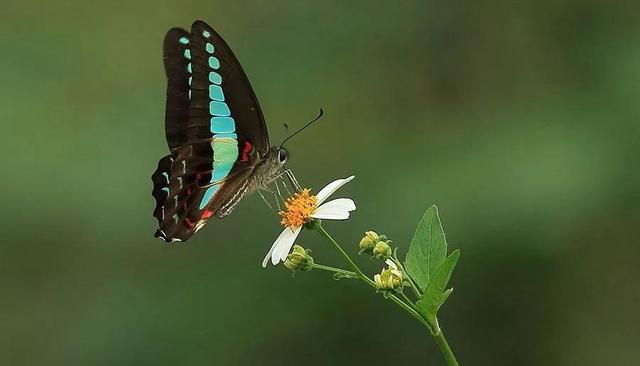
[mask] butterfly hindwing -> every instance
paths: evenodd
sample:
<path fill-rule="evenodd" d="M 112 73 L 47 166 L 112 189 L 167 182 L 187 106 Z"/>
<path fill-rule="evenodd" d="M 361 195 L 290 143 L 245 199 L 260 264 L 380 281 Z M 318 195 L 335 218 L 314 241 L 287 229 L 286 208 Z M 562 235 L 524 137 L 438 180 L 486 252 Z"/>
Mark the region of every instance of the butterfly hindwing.
<path fill-rule="evenodd" d="M 152 195 L 156 202 L 156 206 L 152 215 L 160 222 L 164 219 L 164 207 L 169 196 L 169 182 L 172 166 L 172 155 L 168 155 L 159 160 L 157 169 L 152 175 L 153 188 Z"/>

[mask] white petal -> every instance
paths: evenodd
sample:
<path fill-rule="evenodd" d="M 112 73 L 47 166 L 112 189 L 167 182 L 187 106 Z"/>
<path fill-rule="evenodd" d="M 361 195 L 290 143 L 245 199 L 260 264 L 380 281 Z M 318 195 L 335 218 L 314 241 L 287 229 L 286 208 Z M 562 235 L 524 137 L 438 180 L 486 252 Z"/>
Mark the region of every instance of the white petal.
<path fill-rule="evenodd" d="M 262 267 L 265 268 L 266 268 L 268 262 L 272 255 L 272 254 L 278 243 L 280 238 L 284 233 L 283 231 L 276 240 L 272 245 L 272 246 L 266 255 L 262 262 Z M 286 228 L 285 231 L 287 230 Z"/>
<path fill-rule="evenodd" d="M 355 203 L 351 199 L 347 198 L 340 198 L 328 202 L 322 205 L 315 210 L 311 215 L 311 217 L 321 219 L 339 220 L 343 220 L 349 218 L 349 212 L 356 209 Z"/>
<path fill-rule="evenodd" d="M 338 189 L 345 184 L 351 181 L 355 176 L 351 176 L 344 179 L 339 179 L 334 181 L 330 183 L 320 190 L 316 196 L 318 200 L 317 204 L 319 205 L 323 203 L 326 199 Z"/>
<path fill-rule="evenodd" d="M 262 262 L 262 266 L 266 267 L 270 257 L 272 264 L 277 265 L 281 260 L 284 261 L 293 245 L 295 240 L 301 231 L 302 226 L 290 228 L 290 227 L 285 228 L 275 241 L 267 254 Z"/>
<path fill-rule="evenodd" d="M 262 262 L 262 266 L 265 268 L 270 258 L 274 265 L 278 264 L 279 260 L 277 259 L 280 251 L 287 247 L 287 254 L 300 231 L 301 227 L 293 228 L 286 227 L 282 232 L 276 239 L 273 244 L 269 251 Z"/>
<path fill-rule="evenodd" d="M 356 210 L 356 206 L 354 201 L 352 199 L 348 198 L 338 198 L 325 203 L 319 206 L 322 207 L 331 207 L 340 208 L 347 211 L 352 211 Z"/>
<path fill-rule="evenodd" d="M 396 265 L 395 262 L 390 259 L 387 259 L 385 262 L 389 267 L 395 270 L 399 270 L 398 269 Z"/>

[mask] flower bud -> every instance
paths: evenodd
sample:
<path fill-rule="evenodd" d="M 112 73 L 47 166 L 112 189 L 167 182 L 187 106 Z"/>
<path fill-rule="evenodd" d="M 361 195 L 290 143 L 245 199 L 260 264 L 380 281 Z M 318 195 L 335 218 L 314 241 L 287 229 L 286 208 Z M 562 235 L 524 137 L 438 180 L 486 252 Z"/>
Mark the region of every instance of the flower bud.
<path fill-rule="evenodd" d="M 298 245 L 294 245 L 293 250 L 287 257 L 284 263 L 285 266 L 293 271 L 308 271 L 312 269 L 314 262 L 311 256 L 309 251 Z"/>
<path fill-rule="evenodd" d="M 388 259 L 384 262 L 388 265 L 388 268 L 383 269 L 381 273 L 374 276 L 374 280 L 377 288 L 383 291 L 389 291 L 397 289 L 402 287 L 403 277 L 402 272 L 399 270 L 394 262 Z"/>
<path fill-rule="evenodd" d="M 361 240 L 359 244 L 360 249 L 360 253 L 366 252 L 367 253 L 371 254 L 376 244 L 379 240 L 379 237 L 377 233 L 373 231 L 367 231 L 364 236 Z"/>
<path fill-rule="evenodd" d="M 388 259 L 390 258 L 392 254 L 392 250 L 389 244 L 389 241 L 380 241 L 374 246 L 372 254 L 375 258 L 380 259 Z"/>

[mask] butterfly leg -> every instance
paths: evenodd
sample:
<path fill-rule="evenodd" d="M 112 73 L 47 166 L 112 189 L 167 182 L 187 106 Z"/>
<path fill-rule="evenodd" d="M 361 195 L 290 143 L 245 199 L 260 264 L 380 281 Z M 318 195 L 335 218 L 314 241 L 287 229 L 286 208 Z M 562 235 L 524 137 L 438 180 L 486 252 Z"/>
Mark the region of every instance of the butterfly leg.
<path fill-rule="evenodd" d="M 261 188 L 261 189 L 270 193 L 273 195 L 276 207 L 279 207 L 280 205 L 279 201 L 278 200 L 278 193 L 277 193 L 265 185 L 264 184 Z"/>
<path fill-rule="evenodd" d="M 286 201 L 282 194 L 281 190 L 280 192 L 279 181 L 276 179 L 274 182 L 276 187 L 279 198 L 281 199 L 284 204 Z M 287 188 L 285 183 L 283 181 L 283 185 L 284 187 L 287 191 L 288 193 L 288 188 Z M 290 193 L 289 194 L 290 196 Z"/>
<path fill-rule="evenodd" d="M 292 185 L 296 190 L 297 191 L 301 191 L 302 189 L 302 188 L 295 177 L 293 173 L 290 169 L 286 169 L 284 172 L 284 174 L 286 174 L 290 181 Z"/>
<path fill-rule="evenodd" d="M 288 188 L 288 187 L 284 178 L 284 176 L 287 176 L 291 185 L 295 190 L 297 192 L 301 191 L 302 189 L 300 185 L 297 181 L 295 177 L 290 169 L 286 169 L 274 177 L 273 180 L 277 186 L 277 183 L 278 179 L 280 179 L 281 180 L 289 195 L 291 195 L 291 193 Z"/>
<path fill-rule="evenodd" d="M 292 196 L 292 194 L 288 187 L 288 186 L 284 178 L 285 177 L 279 176 L 279 178 L 281 181 L 286 191 L 288 196 Z"/>
<path fill-rule="evenodd" d="M 274 209 L 268 201 L 264 196 L 262 193 L 262 189 L 258 189 L 258 192 L 260 196 L 267 206 L 268 206 L 270 210 L 275 211 Z"/>
<path fill-rule="evenodd" d="M 279 206 L 281 201 L 283 205 L 286 201 L 281 192 L 279 185 L 279 181 L 276 179 L 274 182 L 276 188 L 277 196 L 279 197 L 280 201 L 277 201 L 277 198 L 276 200 Z"/>

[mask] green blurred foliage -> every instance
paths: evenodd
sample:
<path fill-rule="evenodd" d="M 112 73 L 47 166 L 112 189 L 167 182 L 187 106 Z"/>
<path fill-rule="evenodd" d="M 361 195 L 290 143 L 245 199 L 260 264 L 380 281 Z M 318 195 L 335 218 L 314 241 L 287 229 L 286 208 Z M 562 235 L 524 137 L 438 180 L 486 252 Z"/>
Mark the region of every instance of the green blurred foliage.
<path fill-rule="evenodd" d="M 294 128 L 313 117 L 320 106 L 327 112 L 322 122 L 290 143 L 291 165 L 304 185 L 317 189 L 331 179 L 356 173 L 357 179 L 340 192 L 356 199 L 358 210 L 349 222 L 325 225 L 355 254 L 362 232 L 372 229 L 386 234 L 405 251 L 424 209 L 437 202 L 451 248 L 463 251 L 451 284 L 456 288 L 440 315 L 442 325 L 462 365 L 630 365 L 638 362 L 640 284 L 638 229 L 639 216 L 640 6 L 637 2 L 575 1 L 245 1 L 43 2 L 4 0 L 0 14 L 0 138 L 3 154 L 0 225 L 0 365 L 334 365 L 443 364 L 436 348 L 418 324 L 359 284 L 311 271 L 292 278 L 284 268 L 262 270 L 259 263 L 280 230 L 276 218 L 257 197 L 248 198 L 223 223 L 215 220 L 185 245 L 167 246 L 154 238 L 150 174 L 166 149 L 163 133 L 165 83 L 160 46 L 166 29 L 202 18 L 222 33 L 238 55 L 260 99 L 274 142 L 284 137 L 283 120 Z M 339 265 L 341 260 L 314 233 L 304 233 L 298 243 L 312 248 L 319 263 Z M 362 258 L 370 274 L 380 270 L 376 262 Z"/>

